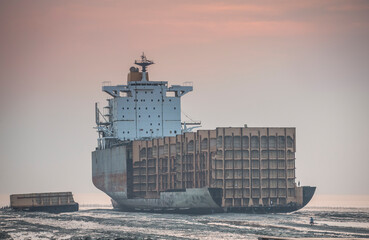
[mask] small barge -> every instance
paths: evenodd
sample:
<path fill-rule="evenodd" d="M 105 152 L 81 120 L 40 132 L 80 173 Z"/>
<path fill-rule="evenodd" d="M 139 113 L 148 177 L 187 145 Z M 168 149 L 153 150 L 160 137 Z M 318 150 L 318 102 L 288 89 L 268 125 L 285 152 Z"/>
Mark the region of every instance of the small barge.
<path fill-rule="evenodd" d="M 52 192 L 48 193 L 38 193 L 20 194 L 16 194 L 10 195 L 10 207 L 15 210 L 26 211 L 37 211 L 55 213 L 67 212 L 71 212 L 78 211 L 79 207 L 79 203 L 75 202 L 73 196 L 71 192 Z"/>

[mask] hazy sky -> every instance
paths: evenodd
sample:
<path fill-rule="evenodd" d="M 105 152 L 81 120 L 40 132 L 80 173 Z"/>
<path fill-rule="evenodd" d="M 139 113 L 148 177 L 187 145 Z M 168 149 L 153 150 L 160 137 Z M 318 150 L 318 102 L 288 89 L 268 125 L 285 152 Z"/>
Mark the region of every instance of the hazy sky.
<path fill-rule="evenodd" d="M 114 84 L 125 84 L 129 67 L 143 52 L 157 63 L 149 68 L 150 79 L 167 81 L 171 84 L 180 84 L 187 81 L 193 81 L 194 91 L 182 98 L 182 110 L 194 119 L 201 120 L 205 129 L 228 126 L 239 127 L 246 123 L 251 127 L 297 127 L 296 177 L 304 185 L 315 185 L 321 194 L 369 194 L 369 27 L 369 1 L 311 1 L 132 1 L 37 1 L 1 0 L 0 8 L 0 193 L 12 193 L 54 191 L 97 192 L 91 181 L 91 151 L 95 148 L 97 135 L 94 129 L 94 101 L 104 102 L 101 87 L 103 81 L 110 81 Z"/>

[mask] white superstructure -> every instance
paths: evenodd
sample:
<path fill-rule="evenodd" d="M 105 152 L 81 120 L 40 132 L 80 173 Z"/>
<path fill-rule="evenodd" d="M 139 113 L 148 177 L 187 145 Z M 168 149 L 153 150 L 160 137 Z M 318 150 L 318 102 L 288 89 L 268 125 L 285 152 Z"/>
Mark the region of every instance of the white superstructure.
<path fill-rule="evenodd" d="M 127 81 L 127 85 L 107 86 L 103 86 L 102 90 L 107 93 L 113 98 L 108 98 L 107 114 L 104 114 L 105 122 L 99 122 L 100 111 L 96 108 L 96 121 L 100 135 L 100 142 L 102 138 L 110 138 L 122 140 L 132 140 L 170 136 L 174 136 L 181 133 L 181 107 L 180 100 L 183 95 L 193 90 L 192 86 L 187 86 L 173 85 L 169 87 L 167 81 L 149 81 L 146 69 L 147 66 L 154 63 L 148 60 L 142 55 L 141 60 L 134 63 L 143 67 L 140 73 L 136 67 L 131 67 Z"/>

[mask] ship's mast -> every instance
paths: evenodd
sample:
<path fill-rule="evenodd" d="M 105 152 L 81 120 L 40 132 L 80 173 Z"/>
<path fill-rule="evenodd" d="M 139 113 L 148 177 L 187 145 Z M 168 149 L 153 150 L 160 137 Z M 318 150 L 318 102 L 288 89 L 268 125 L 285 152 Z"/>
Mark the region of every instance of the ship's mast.
<path fill-rule="evenodd" d="M 135 64 L 141 66 L 142 68 L 142 80 L 140 81 L 147 81 L 146 72 L 146 67 L 148 67 L 150 65 L 154 64 L 154 62 L 150 60 L 147 60 L 146 55 L 145 57 L 144 51 L 141 56 L 141 60 L 135 60 Z"/>

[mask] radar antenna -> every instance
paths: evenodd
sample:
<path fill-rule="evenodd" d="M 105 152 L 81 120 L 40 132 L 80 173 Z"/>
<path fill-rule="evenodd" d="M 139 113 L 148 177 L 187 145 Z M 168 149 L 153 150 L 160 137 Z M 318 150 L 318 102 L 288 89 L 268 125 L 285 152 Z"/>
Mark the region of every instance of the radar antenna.
<path fill-rule="evenodd" d="M 144 51 L 141 56 L 141 60 L 135 60 L 135 64 L 141 66 L 142 68 L 142 72 L 146 72 L 146 67 L 152 64 L 154 64 L 154 62 L 150 60 L 147 60 L 146 55 L 145 57 Z"/>

